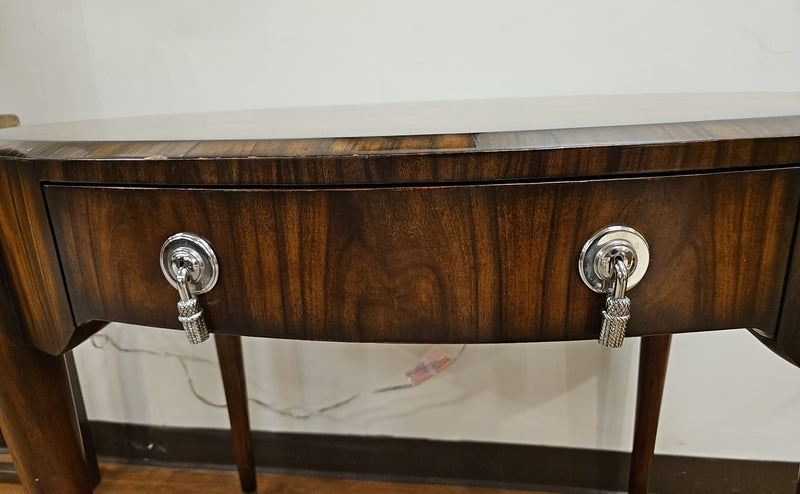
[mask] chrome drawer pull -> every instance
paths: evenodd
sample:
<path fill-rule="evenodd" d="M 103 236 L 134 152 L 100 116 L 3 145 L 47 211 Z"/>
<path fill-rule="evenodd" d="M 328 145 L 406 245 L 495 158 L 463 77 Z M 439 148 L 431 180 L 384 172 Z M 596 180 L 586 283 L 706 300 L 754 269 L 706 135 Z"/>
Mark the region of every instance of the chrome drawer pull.
<path fill-rule="evenodd" d="M 161 269 L 166 278 L 179 292 L 180 300 L 177 304 L 178 312 L 178 319 L 181 323 L 189 341 L 194 344 L 200 343 L 208 339 L 209 333 L 202 307 L 195 295 L 206 293 L 215 286 L 218 276 L 218 265 L 216 256 L 210 245 L 205 239 L 190 233 L 178 233 L 168 238 L 162 246 L 161 251 Z"/>
<path fill-rule="evenodd" d="M 630 299 L 624 295 L 627 289 L 628 275 L 627 267 L 624 261 L 620 259 L 616 259 L 613 265 L 613 293 L 607 296 L 606 301 L 606 308 L 602 313 L 602 321 L 599 339 L 599 343 L 606 347 L 616 348 L 622 345 L 627 325 L 630 318 Z"/>
<path fill-rule="evenodd" d="M 606 294 L 606 308 L 602 312 L 602 317 L 599 344 L 616 349 L 622 345 L 630 315 L 630 300 L 625 293 L 637 284 L 642 278 L 649 264 L 649 247 L 643 236 L 634 229 L 623 226 L 611 226 L 599 231 L 584 245 L 579 258 L 579 273 L 585 284 L 595 292 Z"/>

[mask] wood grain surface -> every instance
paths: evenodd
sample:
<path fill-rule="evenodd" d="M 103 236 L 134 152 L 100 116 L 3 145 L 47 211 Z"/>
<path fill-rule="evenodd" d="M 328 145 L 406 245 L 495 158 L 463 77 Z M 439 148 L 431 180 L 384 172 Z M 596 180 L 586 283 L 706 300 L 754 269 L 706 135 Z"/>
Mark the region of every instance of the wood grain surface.
<path fill-rule="evenodd" d="M 229 471 L 152 467 L 148 467 L 111 463 L 102 463 L 101 468 L 103 482 L 94 490 L 94 494 L 235 494 L 240 492 L 235 472 Z M 502 489 L 449 485 L 390 482 L 292 475 L 270 474 L 258 474 L 259 492 L 263 494 L 520 494 L 518 489 Z M 0 494 L 24 494 L 22 485 L 0 483 Z M 540 491 L 525 491 L 529 494 L 548 494 Z"/>
<path fill-rule="evenodd" d="M 30 491 L 59 492 L 59 482 L 80 493 L 89 489 L 68 397 L 63 363 L 57 356 L 89 335 L 105 320 L 175 328 L 177 294 L 160 273 L 158 254 L 164 239 L 178 231 L 191 231 L 209 239 L 220 257 L 220 282 L 203 300 L 211 325 L 220 332 L 271 337 L 356 341 L 413 342 L 479 342 L 569 340 L 596 337 L 603 297 L 588 290 L 577 277 L 577 255 L 584 242 L 598 229 L 618 223 L 641 230 L 651 245 L 651 265 L 646 277 L 630 294 L 633 304 L 629 335 L 650 335 L 751 326 L 778 352 L 796 362 L 800 351 L 800 245 L 800 115 L 727 121 L 507 132 L 288 139 L 121 141 L 26 139 L 24 129 L 0 131 L 0 259 L 7 282 L 5 319 L 0 319 L 0 354 L 13 370 L 0 381 L 0 399 L 17 406 L 1 408 L 0 422 L 21 464 L 20 475 Z M 56 453 L 43 455 L 50 440 Z"/>
<path fill-rule="evenodd" d="M 18 477 L 27 487 L 27 494 L 71 493 L 82 494 L 91 491 L 90 479 L 83 455 L 75 410 L 68 382 L 67 369 L 63 358 L 45 354 L 26 344 L 24 331 L 14 308 L 4 273 L 3 264 L 0 260 L 0 360 L 3 364 L 4 371 L 0 380 L 0 423 L 6 443 L 12 452 Z"/>
<path fill-rule="evenodd" d="M 783 304 L 779 324 L 777 338 L 765 343 L 789 361 L 800 367 L 800 205 L 798 205 L 797 224 L 793 241 L 793 252 L 786 282 L 786 290 L 783 297 Z M 800 490 L 800 482 L 797 489 Z"/>
<path fill-rule="evenodd" d="M 652 262 L 645 278 L 631 293 L 634 311 L 628 334 L 639 335 L 755 326 L 770 335 L 775 332 L 785 273 L 800 192 L 800 169 L 635 179 L 482 186 L 282 190 L 182 189 L 46 186 L 46 195 L 76 321 L 109 320 L 164 327 L 177 327 L 175 305 L 177 294 L 160 273 L 158 253 L 166 237 L 187 230 L 210 240 L 221 263 L 218 286 L 203 298 L 211 324 L 217 331 L 286 338 L 392 342 L 485 342 L 589 339 L 596 337 L 603 297 L 584 287 L 577 272 L 579 250 L 596 230 L 616 223 L 637 228 L 650 242 Z"/>
<path fill-rule="evenodd" d="M 45 165 L 50 180 L 59 181 L 201 185 L 341 185 L 487 182 L 557 178 L 571 178 L 778 166 L 800 163 L 800 120 L 800 116 L 716 122 L 511 132 L 492 134 L 471 134 L 412 136 L 391 136 L 315 139 L 173 141 L 52 142 L 40 141 L 17 143 L 0 140 L 0 155 L 19 162 L 21 166 Z"/>
<path fill-rule="evenodd" d="M 66 292 L 60 274 L 60 267 L 48 220 L 46 206 L 42 198 L 40 181 L 44 179 L 39 168 L 26 166 L 20 167 L 0 159 L 0 190 L 5 192 L 0 194 L 0 252 L 6 267 L 10 293 L 22 326 L 25 330 L 25 339 L 38 349 L 53 355 L 61 354 L 68 346 L 74 332 L 75 325 Z"/>
<path fill-rule="evenodd" d="M 616 177 L 649 177 L 662 174 L 785 168 L 800 162 L 800 116 L 730 121 L 486 134 L 330 139 L 125 142 L 86 142 L 72 141 L 0 142 L 0 187 L 15 193 L 0 195 L 0 225 L 4 233 L 0 247 L 14 281 L 12 291 L 30 342 L 43 351 L 57 355 L 81 340 L 97 328 L 76 325 L 96 314 L 71 314 L 40 188 L 46 183 L 184 187 L 333 187 L 449 185 L 467 185 L 558 180 L 582 180 Z M 748 204 L 773 203 L 768 190 L 763 199 L 752 195 Z M 774 332 L 774 322 L 759 320 L 752 322 Z M 796 187 L 796 175 L 783 175 L 788 187 Z M 708 201 L 708 187 L 690 200 Z M 693 225 L 691 206 L 685 204 L 681 210 Z M 767 222 L 792 221 L 786 216 L 776 218 L 773 211 Z M 783 285 L 783 279 L 774 278 L 772 285 Z M 717 226 L 716 231 L 726 230 L 729 236 L 734 230 Z M 673 235 L 685 234 L 680 227 Z M 697 329 L 709 320 L 701 319 Z M 191 230 L 192 225 L 178 225 Z"/>

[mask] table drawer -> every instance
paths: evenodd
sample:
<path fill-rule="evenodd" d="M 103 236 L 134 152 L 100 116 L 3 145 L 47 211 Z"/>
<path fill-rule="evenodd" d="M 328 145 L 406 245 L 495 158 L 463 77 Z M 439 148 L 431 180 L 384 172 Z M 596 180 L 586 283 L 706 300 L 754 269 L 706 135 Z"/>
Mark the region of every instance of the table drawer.
<path fill-rule="evenodd" d="M 592 181 L 392 188 L 308 189 L 201 189 L 46 185 L 45 194 L 76 324 L 102 319 L 177 329 L 177 294 L 160 272 L 159 251 L 164 240 L 176 232 L 192 232 L 209 240 L 218 256 L 220 271 L 217 287 L 202 297 L 210 326 L 216 331 L 275 337 L 353 341 L 449 342 L 468 341 L 530 341 L 596 338 L 603 299 L 582 285 L 576 262 L 583 243 L 598 229 L 616 224 L 634 227 L 646 237 L 652 254 L 649 270 L 639 285 L 631 291 L 632 313 L 628 334 L 637 335 L 753 326 L 771 335 L 775 330 L 791 242 L 796 229 L 800 175 L 796 169 Z"/>

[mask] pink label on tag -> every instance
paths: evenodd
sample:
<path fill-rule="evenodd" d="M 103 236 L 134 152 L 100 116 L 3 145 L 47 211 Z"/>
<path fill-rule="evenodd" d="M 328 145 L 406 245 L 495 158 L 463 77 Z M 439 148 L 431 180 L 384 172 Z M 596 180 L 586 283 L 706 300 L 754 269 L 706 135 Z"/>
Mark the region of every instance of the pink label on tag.
<path fill-rule="evenodd" d="M 406 375 L 410 383 L 415 386 L 427 380 L 447 368 L 453 361 L 449 356 L 436 347 L 434 347 L 429 350 L 413 369 L 406 372 Z"/>

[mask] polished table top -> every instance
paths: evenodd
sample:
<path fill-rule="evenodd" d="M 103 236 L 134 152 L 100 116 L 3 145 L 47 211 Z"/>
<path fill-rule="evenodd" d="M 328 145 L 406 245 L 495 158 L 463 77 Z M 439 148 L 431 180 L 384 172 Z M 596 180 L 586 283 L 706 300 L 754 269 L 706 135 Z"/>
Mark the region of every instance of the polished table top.
<path fill-rule="evenodd" d="M 471 134 L 578 129 L 727 120 L 800 115 L 800 93 L 703 93 L 691 94 L 578 96 L 556 98 L 479 100 L 272 109 L 152 116 L 44 124 L 0 129 L 0 141 L 54 141 L 71 142 L 114 141 L 190 141 L 215 140 L 306 139 L 353 137 L 370 137 Z M 601 139 L 603 134 L 585 136 L 583 144 L 602 144 L 603 140 L 590 142 L 589 138 Z M 547 145 L 545 140 L 537 145 Z"/>

